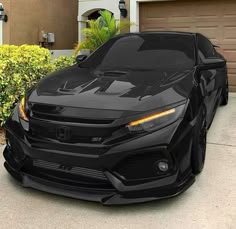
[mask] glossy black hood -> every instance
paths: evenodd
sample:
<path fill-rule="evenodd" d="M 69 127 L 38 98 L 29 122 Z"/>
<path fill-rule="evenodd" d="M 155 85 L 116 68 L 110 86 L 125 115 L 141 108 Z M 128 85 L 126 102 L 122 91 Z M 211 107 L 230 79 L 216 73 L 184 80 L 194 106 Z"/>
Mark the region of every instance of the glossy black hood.
<path fill-rule="evenodd" d="M 36 103 L 56 105 L 71 107 L 98 109 L 129 111 L 146 111 L 160 108 L 186 100 L 188 97 L 193 85 L 193 69 L 178 71 L 158 69 L 152 70 L 134 70 L 101 72 L 82 67 L 74 66 L 58 72 L 56 72 L 42 80 L 29 95 L 28 100 L 29 102 Z"/>

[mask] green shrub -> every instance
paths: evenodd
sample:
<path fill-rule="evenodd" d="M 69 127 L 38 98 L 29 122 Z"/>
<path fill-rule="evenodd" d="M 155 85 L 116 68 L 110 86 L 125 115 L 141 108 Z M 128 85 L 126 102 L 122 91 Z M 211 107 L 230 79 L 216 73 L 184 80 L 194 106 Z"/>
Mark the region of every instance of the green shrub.
<path fill-rule="evenodd" d="M 8 45 L 0 46 L 0 105 L 0 127 L 5 120 L 9 117 L 15 105 L 18 101 L 20 97 L 24 95 L 26 91 L 39 81 L 43 77 L 51 72 L 59 69 L 73 64 L 73 57 L 60 57 L 52 62 L 49 50 L 33 45 L 26 45 L 18 46 Z"/>
<path fill-rule="evenodd" d="M 75 58 L 74 56 L 61 56 L 59 57 L 52 62 L 53 68 L 53 70 L 57 71 L 58 70 L 62 69 L 66 67 L 74 65 L 76 63 Z"/>

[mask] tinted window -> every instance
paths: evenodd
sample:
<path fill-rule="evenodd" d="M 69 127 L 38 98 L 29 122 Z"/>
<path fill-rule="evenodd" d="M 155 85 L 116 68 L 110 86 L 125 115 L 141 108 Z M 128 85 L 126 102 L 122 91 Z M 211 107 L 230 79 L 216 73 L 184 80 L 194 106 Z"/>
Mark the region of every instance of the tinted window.
<path fill-rule="evenodd" d="M 206 58 L 214 57 L 215 55 L 215 50 L 212 44 L 208 39 L 201 35 L 198 35 L 198 47 L 202 55 Z"/>
<path fill-rule="evenodd" d="M 98 68 L 101 70 L 133 69 L 148 70 L 160 68 L 175 69 L 188 69 L 193 67 L 195 63 L 194 52 L 194 37 L 189 35 L 159 34 L 130 34 L 130 35 L 114 38 L 109 41 L 89 57 L 81 66 L 82 67 Z"/>

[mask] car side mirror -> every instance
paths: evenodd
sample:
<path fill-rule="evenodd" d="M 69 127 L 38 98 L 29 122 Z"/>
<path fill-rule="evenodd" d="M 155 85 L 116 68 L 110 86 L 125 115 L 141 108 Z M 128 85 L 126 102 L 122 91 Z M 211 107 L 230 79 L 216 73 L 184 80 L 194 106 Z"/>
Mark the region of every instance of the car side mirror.
<path fill-rule="evenodd" d="M 76 57 L 76 61 L 78 64 L 84 61 L 88 56 L 86 55 L 79 55 Z"/>
<path fill-rule="evenodd" d="M 207 58 L 201 61 L 203 62 L 199 65 L 200 69 L 204 70 L 216 68 L 221 68 L 225 66 L 226 62 L 224 59 L 218 58 Z"/>

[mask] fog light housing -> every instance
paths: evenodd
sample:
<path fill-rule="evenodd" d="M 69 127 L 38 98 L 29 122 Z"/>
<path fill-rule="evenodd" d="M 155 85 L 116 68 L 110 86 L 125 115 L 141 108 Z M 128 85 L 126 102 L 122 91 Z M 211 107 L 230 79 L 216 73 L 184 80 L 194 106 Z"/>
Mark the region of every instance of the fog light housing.
<path fill-rule="evenodd" d="M 159 161 L 157 164 L 158 170 L 162 172 L 167 172 L 169 169 L 169 165 L 167 161 Z"/>

